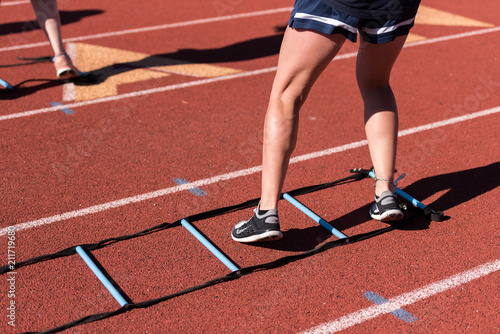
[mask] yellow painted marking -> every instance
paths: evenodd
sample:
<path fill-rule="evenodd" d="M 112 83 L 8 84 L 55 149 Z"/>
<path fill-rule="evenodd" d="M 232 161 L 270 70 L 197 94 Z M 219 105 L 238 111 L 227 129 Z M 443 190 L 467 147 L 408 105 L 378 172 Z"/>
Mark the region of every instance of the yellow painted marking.
<path fill-rule="evenodd" d="M 206 64 L 179 64 L 179 60 L 170 60 L 177 65 L 155 66 L 148 66 L 148 62 L 151 63 L 158 62 L 161 58 L 155 59 L 153 57 L 148 60 L 150 55 L 142 53 L 100 46 L 82 43 L 76 43 L 76 56 L 75 63 L 78 68 L 85 72 L 90 72 L 95 71 L 100 74 L 100 78 L 104 82 L 93 85 L 75 85 L 74 90 L 75 101 L 82 101 L 117 95 L 119 85 L 133 83 L 170 76 L 173 74 L 177 74 L 200 77 L 214 77 L 227 75 L 242 72 L 239 70 L 225 67 Z M 169 59 L 164 58 L 164 62 L 168 63 Z"/>
<path fill-rule="evenodd" d="M 215 77 L 233 74 L 242 72 L 241 70 L 225 67 L 206 64 L 194 64 L 190 64 L 172 65 L 155 67 L 169 72 L 174 73 L 191 76 L 202 77 Z"/>
<path fill-rule="evenodd" d="M 82 86 L 78 85 L 75 86 L 75 101 L 82 101 L 117 95 L 119 85 L 169 76 L 169 73 L 156 72 L 145 69 L 135 69 L 123 71 L 122 73 L 116 71 L 115 64 L 133 63 L 149 56 L 148 54 L 128 51 L 113 48 L 81 43 L 76 43 L 76 66 L 81 70 L 85 72 L 91 72 L 95 70 L 100 70 L 105 81 L 99 84 Z"/>
<path fill-rule="evenodd" d="M 415 24 L 431 25 L 446 26 L 453 26 L 476 27 L 493 27 L 494 25 L 465 17 L 447 12 L 429 7 L 421 5 L 419 8 L 415 21 Z"/>
<path fill-rule="evenodd" d="M 427 39 L 426 37 L 413 33 L 410 32 L 408 35 L 408 36 L 405 43 L 409 43 L 418 41 Z"/>
<path fill-rule="evenodd" d="M 422 5 L 420 5 L 417 15 L 415 19 L 415 25 L 426 25 L 449 26 L 479 27 L 493 27 L 494 25 L 476 20 L 465 17 L 440 10 Z M 415 34 L 416 33 L 410 33 L 406 41 L 408 43 L 414 42 L 427 39 L 427 37 Z"/>

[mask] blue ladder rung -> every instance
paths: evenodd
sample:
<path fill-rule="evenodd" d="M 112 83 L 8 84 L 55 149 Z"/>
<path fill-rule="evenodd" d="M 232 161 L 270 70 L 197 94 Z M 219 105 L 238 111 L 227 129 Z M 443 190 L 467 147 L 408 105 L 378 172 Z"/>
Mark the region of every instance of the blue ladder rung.
<path fill-rule="evenodd" d="M 81 246 L 77 246 L 76 249 L 77 252 L 106 288 L 117 301 L 121 306 L 127 305 L 128 303 L 126 301 L 111 283 L 105 276 L 88 255 Z"/>
<path fill-rule="evenodd" d="M 200 233 L 185 219 L 181 219 L 181 224 L 194 236 L 211 252 L 233 272 L 240 270 L 225 256 Z"/>
<path fill-rule="evenodd" d="M 290 203 L 296 207 L 312 219 L 328 230 L 331 233 L 336 236 L 340 239 L 345 239 L 348 237 L 333 227 L 320 217 L 308 208 L 291 196 L 287 193 L 285 193 L 284 195 L 283 193 L 283 198 L 290 202 Z"/>

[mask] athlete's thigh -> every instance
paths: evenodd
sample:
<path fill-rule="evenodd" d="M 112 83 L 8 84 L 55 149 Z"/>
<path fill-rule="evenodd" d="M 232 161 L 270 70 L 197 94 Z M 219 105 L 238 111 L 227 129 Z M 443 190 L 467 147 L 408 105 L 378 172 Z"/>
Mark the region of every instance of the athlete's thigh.
<path fill-rule="evenodd" d="M 316 79 L 336 55 L 346 39 L 343 35 L 339 34 L 328 35 L 313 30 L 303 29 L 296 29 L 288 27 L 284 36 L 280 52 L 275 83 L 280 86 L 286 87 L 292 84 L 306 88 L 310 88 Z"/>
<path fill-rule="evenodd" d="M 356 62 L 356 73 L 358 84 L 362 87 L 370 88 L 383 86 L 388 84 L 392 68 L 400 53 L 400 52 L 404 45 L 407 35 L 395 37 L 393 41 L 381 44 L 372 44 L 361 39 Z"/>

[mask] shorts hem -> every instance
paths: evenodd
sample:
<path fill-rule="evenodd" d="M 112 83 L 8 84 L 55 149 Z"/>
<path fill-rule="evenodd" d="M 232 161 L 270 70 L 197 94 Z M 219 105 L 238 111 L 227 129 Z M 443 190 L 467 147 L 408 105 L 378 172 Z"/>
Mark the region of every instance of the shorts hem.
<path fill-rule="evenodd" d="M 364 42 L 375 44 L 381 44 L 390 42 L 403 35 L 407 35 L 414 24 L 414 17 L 409 19 L 403 20 L 398 19 L 394 20 L 390 19 L 379 20 L 358 18 L 336 10 L 325 3 L 321 0 L 296 0 L 295 4 L 288 23 L 291 28 L 300 29 L 310 29 L 327 35 L 340 34 L 344 36 L 353 43 L 357 42 L 358 33 Z"/>
<path fill-rule="evenodd" d="M 404 36 L 409 34 L 411 28 L 413 27 L 414 23 L 409 24 L 411 25 L 406 25 L 399 28 L 389 33 L 382 34 L 376 35 L 368 34 L 362 30 L 359 32 L 362 39 L 366 42 L 373 44 L 381 44 L 388 43 L 393 41 L 400 36 Z"/>
<path fill-rule="evenodd" d="M 356 43 L 357 39 L 357 33 L 354 33 L 347 31 L 343 28 L 324 24 L 310 20 L 304 19 L 291 18 L 288 24 L 291 28 L 296 29 L 307 29 L 316 31 L 327 35 L 340 34 L 346 37 L 350 42 Z"/>

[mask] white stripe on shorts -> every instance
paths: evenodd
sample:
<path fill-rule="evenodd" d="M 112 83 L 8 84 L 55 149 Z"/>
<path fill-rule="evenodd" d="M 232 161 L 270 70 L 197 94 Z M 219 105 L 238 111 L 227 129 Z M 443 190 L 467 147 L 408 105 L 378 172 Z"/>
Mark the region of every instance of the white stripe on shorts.
<path fill-rule="evenodd" d="M 294 15 L 294 18 L 303 19 L 313 20 L 316 21 L 330 25 L 343 28 L 351 32 L 356 34 L 358 29 L 345 23 L 331 18 L 318 16 L 309 14 L 307 13 L 301 13 L 299 12 Z"/>
<path fill-rule="evenodd" d="M 399 24 L 391 26 L 378 28 L 374 28 L 372 29 L 364 27 L 361 29 L 365 32 L 370 35 L 378 35 L 391 32 L 402 26 L 411 24 L 414 20 L 414 17 L 410 19 L 399 23 Z"/>

